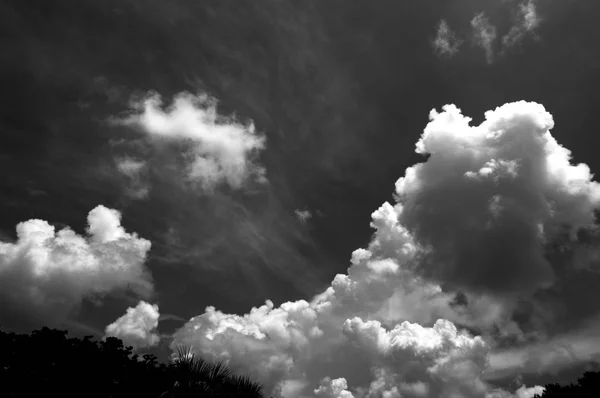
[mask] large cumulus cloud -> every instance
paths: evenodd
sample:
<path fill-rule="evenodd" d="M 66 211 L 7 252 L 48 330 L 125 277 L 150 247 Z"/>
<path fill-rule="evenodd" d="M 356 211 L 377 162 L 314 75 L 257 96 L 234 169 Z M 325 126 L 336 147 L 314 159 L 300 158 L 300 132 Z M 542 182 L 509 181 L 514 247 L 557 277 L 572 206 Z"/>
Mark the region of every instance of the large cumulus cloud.
<path fill-rule="evenodd" d="M 430 157 L 424 162 L 409 168 L 396 184 L 396 204 L 385 203 L 372 214 L 373 237 L 368 247 L 354 251 L 347 274 L 338 274 L 326 290 L 309 301 L 286 302 L 277 307 L 270 301 L 244 315 L 226 314 L 210 306 L 205 313 L 193 318 L 175 335 L 175 344 L 189 344 L 206 357 L 225 360 L 238 369 L 251 373 L 282 397 L 326 396 L 331 397 L 531 397 L 542 388 L 522 386 L 510 393 L 486 382 L 490 370 L 490 354 L 503 344 L 524 338 L 526 326 L 515 314 L 519 301 L 533 303 L 532 296 L 551 287 L 556 282 L 555 262 L 547 253 L 547 246 L 557 242 L 575 252 L 580 248 L 578 230 L 595 230 L 594 211 L 600 202 L 600 188 L 585 165 L 571 165 L 569 152 L 552 138 L 553 118 L 542 105 L 522 101 L 505 105 L 487 113 L 484 123 L 474 127 L 455 105 L 445 106 L 441 112 L 433 111 L 415 150 Z M 589 253 L 584 250 L 576 262 L 585 263 Z M 561 267 L 582 266 L 568 262 Z"/>
<path fill-rule="evenodd" d="M 96 298 L 116 290 L 130 289 L 142 297 L 149 297 L 153 291 L 152 281 L 144 262 L 151 245 L 149 241 L 126 231 L 121 225 L 121 215 L 118 211 L 99 205 L 88 213 L 87 236 L 81 236 L 68 227 L 58 231 L 45 220 L 34 219 L 17 224 L 17 242 L 0 242 L 0 320 L 4 326 L 17 325 L 26 320 L 34 326 L 55 325 L 64 320 L 76 310 L 84 298 Z"/>
<path fill-rule="evenodd" d="M 567 232 L 567 239 L 575 241 L 577 230 L 594 227 L 594 210 L 600 203 L 600 185 L 592 181 L 589 168 L 585 164 L 570 165 L 570 151 L 558 144 L 549 131 L 554 125 L 552 117 L 539 103 L 515 102 L 486 113 L 486 120 L 479 126 L 469 126 L 470 118 L 464 117 L 456 106 L 445 106 L 443 113 L 431 112 L 431 121 L 417 145 L 417 152 L 431 155 L 427 162 L 411 167 L 395 186 L 400 202 L 399 221 L 424 248 L 425 261 L 421 263 L 427 273 L 440 280 L 473 290 L 486 290 L 496 293 L 533 290 L 550 285 L 554 277 L 552 267 L 544 252 L 545 244 L 560 238 Z"/>

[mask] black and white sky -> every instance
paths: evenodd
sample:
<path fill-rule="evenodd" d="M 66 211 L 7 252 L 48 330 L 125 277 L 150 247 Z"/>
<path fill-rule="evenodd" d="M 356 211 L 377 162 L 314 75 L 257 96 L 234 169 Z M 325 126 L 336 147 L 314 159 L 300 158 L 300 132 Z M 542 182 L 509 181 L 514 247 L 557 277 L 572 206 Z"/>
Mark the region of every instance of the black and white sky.
<path fill-rule="evenodd" d="M 67 329 L 76 335 L 117 336 L 136 348 L 166 356 L 179 344 L 188 344 L 206 358 L 228 362 L 235 370 L 252 375 L 278 397 L 369 398 L 373 397 L 532 398 L 546 382 L 567 381 L 600 361 L 600 231 L 596 216 L 600 201 L 597 113 L 600 105 L 600 2 L 593 0 L 338 0 L 297 2 L 286 0 L 0 0 L 0 327 L 24 333 L 43 326 Z"/>

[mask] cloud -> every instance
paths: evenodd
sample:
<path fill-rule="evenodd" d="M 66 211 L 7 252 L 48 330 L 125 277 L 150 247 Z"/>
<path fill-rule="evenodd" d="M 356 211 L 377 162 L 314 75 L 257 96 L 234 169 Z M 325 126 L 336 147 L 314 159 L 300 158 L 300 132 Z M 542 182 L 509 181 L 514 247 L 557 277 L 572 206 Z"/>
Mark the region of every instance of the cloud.
<path fill-rule="evenodd" d="M 137 306 L 128 308 L 125 314 L 106 327 L 105 332 L 106 337 L 112 336 L 121 339 L 125 345 L 130 346 L 136 349 L 153 346 L 159 343 L 160 338 L 156 331 L 158 324 L 160 315 L 158 306 L 150 304 L 144 301 L 140 301 Z"/>
<path fill-rule="evenodd" d="M 446 21 L 443 18 L 439 23 L 436 36 L 432 43 L 435 52 L 439 55 L 444 56 L 451 57 L 458 53 L 460 45 L 462 44 L 462 40 L 458 39 L 456 35 L 450 28 Z"/>
<path fill-rule="evenodd" d="M 296 216 L 296 217 L 300 222 L 305 223 L 309 221 L 312 217 L 312 213 L 308 210 L 304 210 L 296 209 L 294 212 Z"/>
<path fill-rule="evenodd" d="M 401 204 L 398 213 L 399 221 L 424 248 L 420 271 L 435 279 L 472 291 L 486 291 L 501 295 L 534 291 L 552 284 L 555 277 L 551 261 L 544 255 L 547 245 L 557 242 L 566 246 L 578 244 L 576 232 L 584 228 L 595 228 L 594 211 L 600 203 L 600 185 L 594 182 L 588 166 L 584 164 L 572 165 L 570 151 L 559 145 L 549 132 L 554 126 L 553 118 L 542 105 L 522 101 L 504 105 L 486 113 L 486 119 L 480 126 L 469 126 L 470 118 L 463 116 L 458 108 L 452 105 L 445 106 L 443 112 L 432 111 L 429 123 L 417 145 L 417 153 L 431 154 L 427 162 L 408 168 L 405 176 L 395 184 Z"/>
<path fill-rule="evenodd" d="M 533 398 L 537 396 L 541 396 L 544 392 L 545 388 L 541 386 L 530 387 L 522 386 L 516 390 L 514 394 L 510 394 L 505 391 L 501 390 L 496 390 L 489 393 L 486 393 L 485 398 Z"/>
<path fill-rule="evenodd" d="M 319 398 L 354 398 L 353 394 L 347 390 L 348 386 L 346 381 L 344 378 L 340 378 L 332 380 L 331 378 L 327 377 L 321 381 L 320 386 L 316 389 L 314 391 L 315 396 Z"/>
<path fill-rule="evenodd" d="M 265 137 L 256 132 L 253 124 L 242 125 L 231 117 L 225 117 L 217 113 L 215 100 L 204 94 L 195 96 L 189 93 L 181 93 L 175 96 L 172 104 L 164 110 L 160 95 L 151 93 L 140 101 L 134 101 L 132 113 L 126 118 L 111 120 L 115 123 L 134 127 L 149 135 L 157 145 L 168 143 L 179 143 L 185 146 L 184 162 L 187 181 L 209 191 L 221 184 L 225 184 L 234 189 L 239 189 L 250 180 L 260 182 L 266 182 L 265 169 L 256 163 L 256 157 L 265 147 Z"/>
<path fill-rule="evenodd" d="M 401 386 L 396 393 L 412 389 L 414 395 L 435 397 L 452 396 L 482 396 L 489 387 L 479 378 L 486 365 L 488 348 L 479 335 L 474 337 L 465 332 L 460 332 L 452 322 L 438 319 L 432 327 L 426 327 L 405 321 L 390 330 L 384 329 L 379 321 L 365 321 L 357 317 L 345 321 L 343 331 L 350 341 L 356 344 L 380 362 L 380 378 L 389 379 L 382 382 L 371 384 L 369 396 L 385 395 L 384 391 L 391 395 L 393 386 Z M 422 394 L 414 394 L 418 389 Z"/>
<path fill-rule="evenodd" d="M 514 376 L 526 370 L 552 363 L 552 367 L 572 363 L 562 355 L 541 362 L 525 358 L 522 347 L 537 347 L 553 332 L 552 300 L 558 276 L 557 269 L 581 272 L 598 256 L 581 241 L 581 230 L 598 234 L 594 213 L 600 204 L 600 187 L 585 164 L 571 164 L 571 152 L 557 143 L 550 131 L 554 126 L 553 116 L 540 104 L 520 100 L 488 111 L 482 124 L 471 127 L 471 121 L 454 105 L 444 106 L 441 112 L 432 109 L 429 122 L 416 145 L 416 152 L 428 156 L 427 160 L 409 168 L 396 184 L 396 204 L 385 203 L 372 214 L 373 238 L 367 247 L 354 251 L 347 274 L 337 274 L 328 288 L 311 299 L 284 303 L 277 307 L 270 301 L 244 315 L 226 314 L 212 307 L 190 321 L 174 335 L 175 343 L 188 344 L 204 356 L 227 361 L 232 367 L 251 373 L 282 397 L 292 398 L 315 394 L 334 396 L 349 392 L 355 397 L 529 397 L 541 391 L 541 387 L 521 387 L 512 393 L 489 384 L 495 374 Z M 580 350 L 590 345 L 590 338 L 581 338 Z M 561 247 L 562 259 L 552 254 L 553 247 Z"/>
<path fill-rule="evenodd" d="M 483 12 L 482 12 L 475 15 L 471 21 L 471 26 L 473 30 L 472 36 L 475 44 L 481 47 L 485 52 L 487 62 L 492 63 L 494 59 L 494 43 L 497 37 L 497 28 L 492 24 L 490 22 Z"/>
<path fill-rule="evenodd" d="M 127 177 L 130 183 L 127 192 L 132 198 L 139 199 L 143 199 L 147 197 L 149 192 L 149 186 L 143 177 L 144 170 L 147 166 L 145 161 L 138 160 L 128 157 L 125 157 L 116 159 L 117 170 L 122 174 Z"/>
<path fill-rule="evenodd" d="M 490 357 L 491 368 L 486 375 L 487 380 L 496 380 L 512 374 L 537 374 L 541 369 L 550 374 L 555 374 L 568 368 L 600 361 L 600 337 L 597 332 L 600 326 L 600 318 L 585 322 L 583 326 L 569 332 L 531 343 L 496 351 Z"/>
<path fill-rule="evenodd" d="M 16 324 L 27 319 L 35 326 L 46 324 L 54 325 L 68 318 L 77 308 L 83 299 L 106 295 L 116 290 L 130 289 L 142 297 L 151 296 L 153 289 L 150 273 L 143 265 L 151 245 L 149 241 L 127 232 L 121 225 L 121 215 L 118 211 L 99 205 L 88 213 L 87 237 L 79 235 L 67 227 L 58 231 L 46 221 L 35 219 L 20 223 L 16 227 L 17 239 L 15 243 L 0 242 L 0 296 L 2 304 L 0 312 L 4 327 L 12 322 Z"/>
<path fill-rule="evenodd" d="M 506 35 L 502 39 L 503 48 L 510 48 L 519 42 L 528 34 L 533 34 L 542 21 L 537 12 L 535 0 L 528 0 L 519 4 L 515 15 L 515 23 Z"/>

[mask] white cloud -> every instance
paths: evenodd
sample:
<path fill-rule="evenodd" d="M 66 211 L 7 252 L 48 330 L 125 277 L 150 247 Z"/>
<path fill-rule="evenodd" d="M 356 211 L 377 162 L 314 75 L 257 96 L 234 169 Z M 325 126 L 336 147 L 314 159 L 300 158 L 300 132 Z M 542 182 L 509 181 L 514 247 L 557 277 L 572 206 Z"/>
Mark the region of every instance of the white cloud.
<path fill-rule="evenodd" d="M 188 93 L 181 93 L 174 97 L 172 105 L 164 110 L 159 94 L 150 94 L 142 101 L 135 103 L 133 113 L 128 117 L 114 122 L 135 127 L 148 134 L 157 142 L 161 141 L 185 143 L 187 147 L 185 172 L 187 180 L 206 190 L 212 190 L 218 185 L 224 183 L 235 189 L 242 187 L 249 180 L 265 182 L 265 169 L 255 162 L 255 158 L 265 146 L 265 138 L 256 132 L 253 124 L 243 125 L 237 122 L 232 118 L 219 115 L 216 108 L 216 101 L 206 95 L 195 96 Z"/>
<path fill-rule="evenodd" d="M 450 28 L 446 21 L 443 19 L 438 23 L 437 33 L 435 38 L 432 43 L 434 49 L 437 54 L 450 57 L 458 53 L 460 45 L 462 44 L 462 40 L 458 39 L 456 35 Z"/>
<path fill-rule="evenodd" d="M 121 339 L 126 346 L 131 346 L 135 349 L 157 345 L 161 337 L 155 332 L 158 325 L 160 315 L 158 306 L 150 304 L 144 301 L 140 301 L 137 306 L 128 308 L 125 314 L 106 327 L 105 332 L 106 337 L 112 336 Z"/>
<path fill-rule="evenodd" d="M 527 397 L 540 389 L 521 388 L 513 394 L 493 387 L 485 379 L 491 371 L 488 359 L 498 343 L 530 339 L 526 325 L 511 319 L 518 300 L 526 300 L 532 293 L 551 286 L 555 277 L 551 261 L 545 255 L 546 246 L 557 243 L 578 251 L 577 229 L 594 227 L 594 209 L 600 205 L 600 189 L 586 165 L 571 165 L 569 151 L 558 144 L 549 131 L 554 127 L 553 117 L 539 104 L 521 101 L 502 106 L 486 113 L 486 121 L 474 127 L 455 105 L 446 105 L 441 112 L 431 111 L 430 120 L 416 146 L 416 152 L 430 155 L 426 161 L 409 168 L 396 184 L 397 204 L 385 203 L 372 214 L 373 238 L 367 248 L 354 251 L 347 274 L 338 274 L 326 290 L 309 301 L 287 302 L 276 308 L 270 301 L 242 316 L 224 313 L 210 306 L 175 334 L 175 343 L 189 344 L 208 358 L 225 360 L 236 369 L 250 373 L 282 397 L 297 398 L 316 393 L 333 395 L 348 391 L 356 398 L 379 397 Z M 461 329 L 462 325 L 482 333 L 478 337 Z"/>
<path fill-rule="evenodd" d="M 308 210 L 304 210 L 296 209 L 294 212 L 297 218 L 300 222 L 305 223 L 309 221 L 312 217 L 312 213 Z"/>
<path fill-rule="evenodd" d="M 347 383 L 344 378 L 340 378 L 332 380 L 331 378 L 327 377 L 321 381 L 320 386 L 316 389 L 314 391 L 315 396 L 319 398 L 354 398 L 353 394 L 347 390 Z"/>
<path fill-rule="evenodd" d="M 494 43 L 497 37 L 497 30 L 495 26 L 491 24 L 489 20 L 482 11 L 481 13 L 475 15 L 471 21 L 471 25 L 473 30 L 473 37 L 475 44 L 481 47 L 485 51 L 487 63 L 492 63 L 494 58 Z"/>
<path fill-rule="evenodd" d="M 505 105 L 486 113 L 486 120 L 479 126 L 469 126 L 470 118 L 464 117 L 456 106 L 445 106 L 443 113 L 431 112 L 431 121 L 417 144 L 417 152 L 432 154 L 428 161 L 409 168 L 395 186 L 403 207 L 399 213 L 400 223 L 413 233 L 413 238 L 430 248 L 420 269 L 432 277 L 470 290 L 489 291 L 499 294 L 514 292 L 528 292 L 550 285 L 554 279 L 552 265 L 545 256 L 545 246 L 552 242 L 577 243 L 574 235 L 579 228 L 594 228 L 594 210 L 600 203 L 600 185 L 594 181 L 587 165 L 570 165 L 570 151 L 559 145 L 549 132 L 554 126 L 553 118 L 542 105 L 522 101 Z M 562 237 L 565 231 L 569 233 L 567 238 Z"/>
<path fill-rule="evenodd" d="M 516 390 L 514 394 L 510 394 L 505 391 L 501 390 L 496 390 L 485 394 L 485 398 L 533 398 L 539 395 L 540 396 L 545 392 L 545 388 L 541 386 L 530 387 L 522 386 Z"/>
<path fill-rule="evenodd" d="M 537 12 L 535 0 L 526 0 L 518 5 L 515 18 L 515 23 L 506 35 L 502 39 L 502 43 L 505 48 L 508 48 L 513 46 L 519 42 L 528 34 L 533 34 L 542 21 Z"/>
<path fill-rule="evenodd" d="M 44 220 L 34 219 L 17 224 L 17 241 L 13 243 L 0 242 L 0 294 L 2 305 L 0 312 L 4 314 L 3 324 L 16 314 L 20 318 L 32 318 L 33 324 L 54 324 L 67 318 L 72 311 L 76 309 L 83 299 L 104 295 L 116 290 L 131 289 L 141 296 L 148 297 L 152 292 L 153 288 L 149 272 L 143 265 L 151 245 L 149 241 L 127 232 L 121 225 L 121 216 L 119 212 L 100 205 L 88 213 L 88 237 L 79 235 L 67 227 L 57 232 L 54 227 Z"/>

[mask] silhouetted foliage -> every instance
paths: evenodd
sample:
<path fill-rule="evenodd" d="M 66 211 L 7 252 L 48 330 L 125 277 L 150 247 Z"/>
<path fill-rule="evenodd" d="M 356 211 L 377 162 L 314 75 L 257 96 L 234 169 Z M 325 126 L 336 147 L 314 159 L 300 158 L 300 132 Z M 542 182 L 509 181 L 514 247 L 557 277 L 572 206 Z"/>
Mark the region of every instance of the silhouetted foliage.
<path fill-rule="evenodd" d="M 551 384 L 546 385 L 544 393 L 541 396 L 536 394 L 535 398 L 596 398 L 600 397 L 600 372 L 596 371 L 592 372 L 585 372 L 582 377 L 578 378 L 577 384 L 572 383 L 567 385 Z"/>
<path fill-rule="evenodd" d="M 154 355 L 147 354 L 140 357 L 129 347 L 125 347 L 120 339 L 110 337 L 103 341 L 94 341 L 90 335 L 80 339 L 67 337 L 67 332 L 44 328 L 29 335 L 0 332 L 0 395 L 7 398 L 44 396 L 113 398 L 122 397 L 153 397 L 174 398 L 178 397 L 233 398 L 263 398 L 262 387 L 248 378 L 236 375 L 227 367 L 220 363 L 212 364 L 197 356 L 188 348 L 181 348 L 173 361 L 168 364 L 160 363 Z"/>

